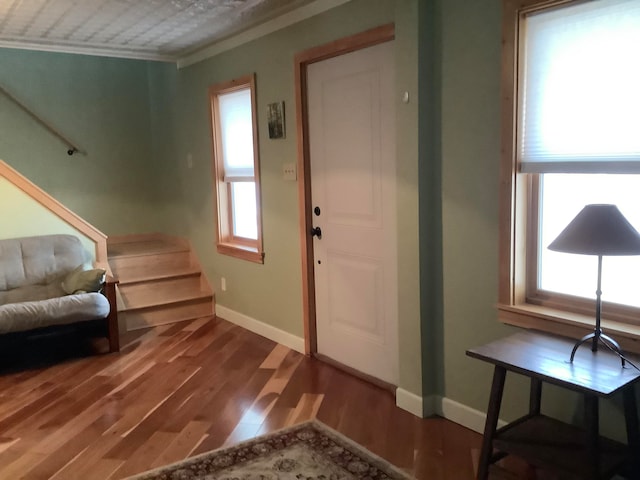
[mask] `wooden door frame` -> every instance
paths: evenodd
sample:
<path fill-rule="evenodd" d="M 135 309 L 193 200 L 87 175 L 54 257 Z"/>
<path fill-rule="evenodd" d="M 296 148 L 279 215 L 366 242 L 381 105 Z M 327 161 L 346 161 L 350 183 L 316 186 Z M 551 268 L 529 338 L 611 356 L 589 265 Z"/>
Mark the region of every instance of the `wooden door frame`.
<path fill-rule="evenodd" d="M 392 22 L 369 30 L 300 52 L 294 57 L 295 75 L 296 111 L 296 123 L 298 142 L 298 160 L 297 164 L 298 178 L 299 227 L 300 233 L 302 277 L 303 311 L 305 353 L 313 356 L 317 351 L 316 310 L 315 301 L 314 258 L 312 237 L 309 233 L 312 226 L 311 182 L 308 123 L 307 84 L 307 67 L 311 64 L 395 39 L 395 27 Z"/>

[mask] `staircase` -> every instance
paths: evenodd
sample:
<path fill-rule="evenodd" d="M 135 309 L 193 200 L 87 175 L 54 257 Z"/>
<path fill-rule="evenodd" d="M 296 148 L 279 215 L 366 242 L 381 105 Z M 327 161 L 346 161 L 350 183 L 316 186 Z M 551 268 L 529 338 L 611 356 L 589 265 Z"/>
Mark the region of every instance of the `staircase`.
<path fill-rule="evenodd" d="M 214 299 L 212 291 L 187 241 L 162 234 L 146 234 L 108 238 L 107 248 L 109 264 L 115 277 L 119 280 L 118 312 L 128 331 L 214 315 Z"/>

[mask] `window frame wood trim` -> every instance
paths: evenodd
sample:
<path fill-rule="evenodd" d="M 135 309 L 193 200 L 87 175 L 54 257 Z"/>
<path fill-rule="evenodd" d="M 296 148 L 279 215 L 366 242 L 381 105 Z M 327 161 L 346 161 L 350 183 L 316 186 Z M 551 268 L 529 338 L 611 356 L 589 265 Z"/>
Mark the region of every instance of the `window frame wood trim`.
<path fill-rule="evenodd" d="M 256 87 L 256 77 L 254 73 L 228 81 L 222 82 L 212 85 L 208 89 L 210 116 L 210 124 L 212 135 L 212 145 L 214 182 L 216 190 L 217 217 L 216 222 L 216 247 L 218 253 L 257 263 L 264 263 L 264 256 L 262 235 L 261 194 L 259 159 L 259 144 L 257 114 Z M 220 125 L 218 95 L 250 88 L 253 137 L 254 182 L 256 193 L 257 239 L 255 240 L 237 236 L 233 234 L 233 219 L 231 182 L 225 181 Z"/>
<path fill-rule="evenodd" d="M 586 0 L 503 0 L 501 92 L 501 146 L 499 218 L 499 262 L 498 315 L 501 322 L 520 327 L 536 329 L 577 339 L 593 330 L 595 306 L 594 301 L 555 293 L 551 295 L 543 291 L 527 291 L 527 286 L 531 280 L 536 281 L 537 265 L 532 267 L 528 260 L 527 249 L 534 248 L 538 240 L 528 238 L 527 232 L 537 232 L 537 213 L 538 199 L 533 190 L 539 187 L 539 175 L 519 173 L 517 161 L 518 136 L 519 71 L 521 23 L 524 16 L 532 12 L 581 2 Z M 603 328 L 616 337 L 625 350 L 640 352 L 640 321 L 631 313 L 633 309 L 617 305 L 603 303 L 603 310 L 607 310 L 607 316 L 602 321 Z M 567 310 L 567 304 L 571 304 L 571 311 Z"/>

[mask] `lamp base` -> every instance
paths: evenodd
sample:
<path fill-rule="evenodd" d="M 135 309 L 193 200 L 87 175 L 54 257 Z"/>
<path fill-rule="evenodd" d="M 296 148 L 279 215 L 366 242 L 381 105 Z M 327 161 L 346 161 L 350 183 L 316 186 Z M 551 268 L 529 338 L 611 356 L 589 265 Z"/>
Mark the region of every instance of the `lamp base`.
<path fill-rule="evenodd" d="M 599 342 L 616 353 L 620 356 L 623 369 L 625 366 L 625 359 L 621 348 L 617 341 L 602 333 L 601 329 L 596 329 L 595 331 L 582 337 L 574 346 L 570 358 L 570 363 L 572 363 L 574 359 L 576 351 L 581 345 L 590 340 L 592 341 L 592 351 L 597 352 Z"/>

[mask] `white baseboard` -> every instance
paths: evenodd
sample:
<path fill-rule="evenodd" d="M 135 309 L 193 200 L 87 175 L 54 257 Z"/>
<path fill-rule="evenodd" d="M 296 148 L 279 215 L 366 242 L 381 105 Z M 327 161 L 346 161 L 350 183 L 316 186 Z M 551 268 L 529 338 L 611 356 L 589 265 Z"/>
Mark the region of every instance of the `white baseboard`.
<path fill-rule="evenodd" d="M 424 399 L 420 396 L 399 387 L 396 390 L 396 406 L 413 414 L 419 417 L 424 417 Z"/>
<path fill-rule="evenodd" d="M 445 418 L 468 428 L 479 433 L 483 434 L 486 418 L 486 413 L 480 411 L 445 397 L 441 399 L 440 411 L 438 413 Z M 500 420 L 498 422 L 498 428 L 506 425 L 506 421 Z"/>
<path fill-rule="evenodd" d="M 423 418 L 440 413 L 440 397 L 436 395 L 431 395 L 424 397 L 415 394 L 399 387 L 396 390 L 396 406 L 417 416 Z"/>
<path fill-rule="evenodd" d="M 299 337 L 280 329 L 248 316 L 230 309 L 219 304 L 215 304 L 216 315 L 228 321 L 289 348 L 304 354 L 305 352 L 304 338 Z"/>
<path fill-rule="evenodd" d="M 396 406 L 417 416 L 423 418 L 433 415 L 438 415 L 479 433 L 483 433 L 487 414 L 445 397 L 434 395 L 423 397 L 410 392 L 401 388 L 397 388 L 396 393 Z M 504 426 L 507 422 L 499 419 L 498 428 Z"/>

